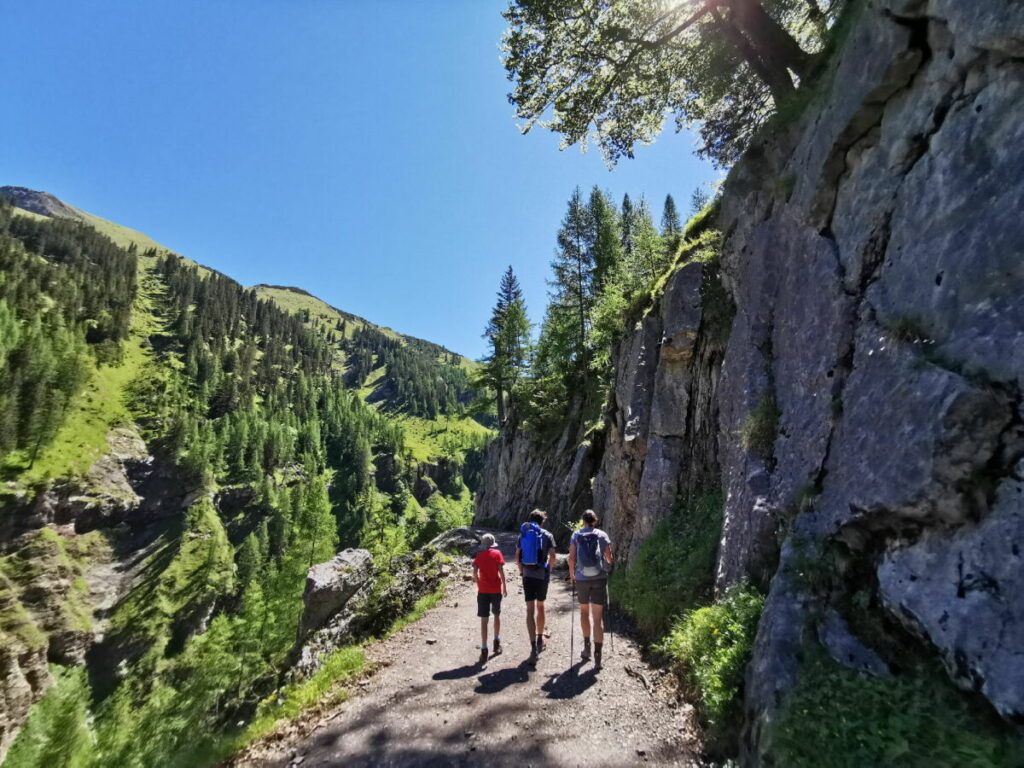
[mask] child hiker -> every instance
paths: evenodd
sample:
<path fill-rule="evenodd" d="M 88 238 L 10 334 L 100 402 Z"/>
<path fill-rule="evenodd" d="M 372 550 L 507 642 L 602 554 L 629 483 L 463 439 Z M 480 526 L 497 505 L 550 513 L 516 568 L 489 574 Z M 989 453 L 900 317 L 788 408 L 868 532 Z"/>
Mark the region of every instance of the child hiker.
<path fill-rule="evenodd" d="M 500 635 L 501 627 L 500 615 L 502 597 L 508 594 L 503 566 L 505 562 L 492 534 L 484 534 L 481 539 L 483 548 L 472 560 L 473 576 L 478 589 L 477 601 L 478 607 L 478 615 L 481 620 L 481 640 L 479 664 L 483 665 L 488 660 L 488 620 L 491 613 L 494 617 L 494 656 L 502 652 Z"/>

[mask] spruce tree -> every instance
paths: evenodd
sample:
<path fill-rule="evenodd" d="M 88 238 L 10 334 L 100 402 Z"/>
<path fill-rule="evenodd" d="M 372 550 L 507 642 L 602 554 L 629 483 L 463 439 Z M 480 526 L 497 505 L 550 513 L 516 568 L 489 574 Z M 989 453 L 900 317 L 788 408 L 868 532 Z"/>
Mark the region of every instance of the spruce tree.
<path fill-rule="evenodd" d="M 503 424 L 507 417 L 506 406 L 506 396 L 511 394 L 526 366 L 529 343 L 529 323 L 520 285 L 510 265 L 502 277 L 495 306 L 484 335 L 489 345 L 489 353 L 484 359 L 484 367 L 478 381 L 495 392 L 498 422 Z"/>
<path fill-rule="evenodd" d="M 674 237 L 680 234 L 682 229 L 679 215 L 672 195 L 668 194 L 665 199 L 661 224 L 661 233 L 663 237 Z"/>
<path fill-rule="evenodd" d="M 591 220 L 578 187 L 570 198 L 565 216 L 557 236 L 558 248 L 552 264 L 552 321 L 564 329 L 563 335 L 568 346 L 568 356 L 580 377 L 585 379 L 588 357 L 589 319 L 594 300 L 594 281 L 595 265 L 593 259 Z"/>

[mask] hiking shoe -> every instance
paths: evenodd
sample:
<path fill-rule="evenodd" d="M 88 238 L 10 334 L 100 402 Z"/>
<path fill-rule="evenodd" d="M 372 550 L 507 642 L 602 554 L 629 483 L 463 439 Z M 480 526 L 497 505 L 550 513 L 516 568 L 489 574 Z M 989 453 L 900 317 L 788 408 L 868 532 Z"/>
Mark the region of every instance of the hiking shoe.
<path fill-rule="evenodd" d="M 483 666 L 487 662 L 489 654 L 487 648 L 480 648 L 480 654 L 478 660 L 478 665 Z"/>
<path fill-rule="evenodd" d="M 502 654 L 502 648 L 500 639 L 494 639 L 493 654 L 496 656 Z"/>
<path fill-rule="evenodd" d="M 535 643 L 536 651 L 538 654 L 546 649 L 546 641 L 543 635 L 537 635 Z"/>
<path fill-rule="evenodd" d="M 584 639 L 584 644 L 583 648 L 580 659 L 585 662 L 590 660 L 591 656 L 591 646 L 589 638 Z"/>
<path fill-rule="evenodd" d="M 594 648 L 594 666 L 595 670 L 600 670 L 602 667 L 602 659 L 603 643 L 595 643 Z"/>

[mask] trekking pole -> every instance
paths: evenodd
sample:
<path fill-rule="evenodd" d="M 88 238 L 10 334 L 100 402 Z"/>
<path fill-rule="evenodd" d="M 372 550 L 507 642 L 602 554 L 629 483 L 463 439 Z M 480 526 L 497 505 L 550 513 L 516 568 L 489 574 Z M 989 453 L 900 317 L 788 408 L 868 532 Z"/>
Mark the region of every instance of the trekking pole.
<path fill-rule="evenodd" d="M 610 644 L 610 650 L 613 656 L 614 654 L 614 639 L 613 624 L 612 609 L 613 611 L 611 590 L 610 586 L 612 573 L 614 571 L 610 571 L 608 580 L 609 584 L 608 595 L 607 626 Z"/>
<path fill-rule="evenodd" d="M 574 580 L 571 584 L 571 622 L 570 639 L 571 637 L 570 646 L 570 666 L 571 666 L 575 657 L 574 654 L 574 641 L 575 619 L 575 583 Z"/>

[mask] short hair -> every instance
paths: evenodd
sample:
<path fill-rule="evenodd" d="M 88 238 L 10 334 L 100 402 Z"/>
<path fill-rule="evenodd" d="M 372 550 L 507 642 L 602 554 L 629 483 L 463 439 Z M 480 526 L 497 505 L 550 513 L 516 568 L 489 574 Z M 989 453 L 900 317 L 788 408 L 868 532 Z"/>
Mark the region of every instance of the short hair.
<path fill-rule="evenodd" d="M 581 517 L 583 522 L 591 527 L 596 526 L 598 522 L 598 518 L 593 510 L 588 509 L 583 513 Z"/>
<path fill-rule="evenodd" d="M 529 513 L 528 521 L 542 525 L 546 520 L 547 515 L 545 511 L 540 509 L 535 509 Z"/>

